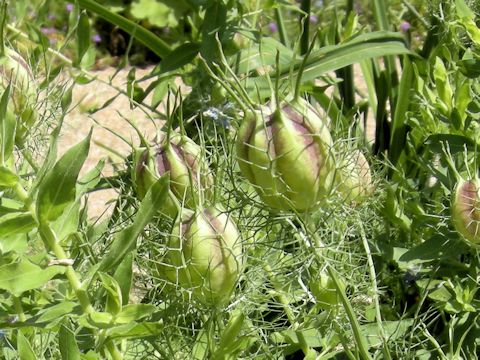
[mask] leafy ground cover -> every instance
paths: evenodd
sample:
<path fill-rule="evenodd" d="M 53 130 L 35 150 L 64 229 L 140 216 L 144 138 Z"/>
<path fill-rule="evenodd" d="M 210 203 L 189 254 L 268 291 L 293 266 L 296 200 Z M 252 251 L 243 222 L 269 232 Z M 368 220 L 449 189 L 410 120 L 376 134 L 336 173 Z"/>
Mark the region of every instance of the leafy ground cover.
<path fill-rule="evenodd" d="M 76 1 L 23 0 L 1 2 L 0 73 L 0 319 L 2 357 L 8 359 L 303 359 L 476 359 L 479 343 L 479 187 L 477 158 L 478 124 L 480 117 L 480 52 L 479 5 L 473 1 L 241 1 Z M 76 110 L 91 116 L 92 131 L 69 144 L 59 142 L 67 127 L 79 126 L 67 118 Z M 111 211 L 97 217 L 88 211 L 96 194 L 105 191 L 112 193 Z M 112 97 L 78 99 L 73 89 L 98 83 L 111 91 Z M 91 69 L 114 62 L 120 69 L 106 80 Z M 93 164 L 87 160 L 94 144 L 110 154 Z M 117 111 L 117 99 L 129 100 L 130 112 Z M 128 65 L 153 62 L 147 70 Z M 118 139 L 112 143 L 101 135 L 108 133 Z M 123 66 L 126 81 L 116 80 Z M 367 136 L 368 126 L 374 126 L 374 136 Z"/>

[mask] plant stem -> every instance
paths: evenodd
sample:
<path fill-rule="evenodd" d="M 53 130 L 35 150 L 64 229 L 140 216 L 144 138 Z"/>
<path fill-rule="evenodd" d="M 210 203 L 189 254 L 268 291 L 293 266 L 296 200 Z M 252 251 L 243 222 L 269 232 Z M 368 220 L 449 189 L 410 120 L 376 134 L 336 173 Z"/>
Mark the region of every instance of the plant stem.
<path fill-rule="evenodd" d="M 86 292 L 82 287 L 82 285 L 78 275 L 72 266 L 67 266 L 65 274 L 82 308 L 84 314 L 88 315 L 95 311 Z M 56 258 L 60 260 L 69 258 L 59 243 L 57 238 L 49 223 L 39 223 L 38 231 L 46 249 L 52 251 L 55 255 Z M 25 205 L 29 210 L 33 218 L 38 222 L 36 211 L 28 194 L 22 186 L 18 183 L 14 189 L 19 199 L 25 203 Z M 123 358 L 113 342 L 109 341 L 107 344 L 107 348 L 113 359 L 120 360 Z M 15 307 L 21 320 L 25 322 L 25 316 L 21 308 L 17 297 L 17 303 L 14 298 Z M 23 315 L 24 320 L 20 317 Z"/>
<path fill-rule="evenodd" d="M 26 322 L 26 318 L 21 301 L 19 297 L 15 296 L 13 296 L 13 302 L 15 310 L 18 315 L 18 319 L 22 322 Z"/>
<path fill-rule="evenodd" d="M 301 15 L 300 21 L 302 29 L 302 33 L 300 43 L 301 41 L 301 54 L 303 55 L 307 53 L 308 52 L 309 44 L 310 19 L 311 5 L 311 0 L 302 0 L 301 3 L 301 10 L 307 15 Z"/>
<path fill-rule="evenodd" d="M 386 335 L 382 324 L 382 320 L 381 316 L 380 305 L 378 295 L 378 288 L 376 278 L 376 274 L 372 256 L 371 253 L 365 231 L 361 222 L 359 222 L 360 226 L 362 242 L 367 256 L 368 267 L 372 284 L 373 298 L 375 303 L 376 319 L 377 324 L 379 331 L 383 344 L 383 352 L 386 360 L 392 359 L 388 348 Z"/>
<path fill-rule="evenodd" d="M 283 45 L 288 46 L 289 43 L 287 31 L 286 31 L 284 22 L 283 17 L 283 15 L 279 6 L 278 5 L 275 9 L 275 16 L 278 27 L 278 29 L 280 41 Z"/>

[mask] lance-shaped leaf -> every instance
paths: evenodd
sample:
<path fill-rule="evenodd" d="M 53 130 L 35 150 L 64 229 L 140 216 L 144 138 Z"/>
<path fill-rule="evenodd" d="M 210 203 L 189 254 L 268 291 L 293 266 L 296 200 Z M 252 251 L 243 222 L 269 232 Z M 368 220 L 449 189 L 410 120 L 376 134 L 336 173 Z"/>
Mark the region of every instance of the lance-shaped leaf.
<path fill-rule="evenodd" d="M 138 237 L 145 227 L 164 204 L 168 191 L 168 176 L 163 176 L 150 188 L 142 201 L 139 209 L 135 217 L 133 224 L 118 233 L 110 249 L 110 250 L 101 262 L 100 271 L 107 271 L 118 265 L 123 260 L 126 255 L 136 247 L 136 242 Z"/>
<path fill-rule="evenodd" d="M 60 327 L 59 334 L 59 349 L 63 360 L 80 360 L 80 353 L 75 337 L 73 330 L 69 328 L 64 324 Z"/>
<path fill-rule="evenodd" d="M 10 84 L 5 90 L 1 98 L 0 103 L 0 165 L 10 158 L 13 152 L 15 140 L 16 120 L 12 112 L 8 108 L 8 103 L 10 99 Z"/>
<path fill-rule="evenodd" d="M 64 273 L 67 267 L 59 266 L 51 266 L 46 268 L 42 268 L 39 266 L 34 264 L 27 260 L 23 259 L 19 262 L 11 263 L 6 265 L 0 266 L 0 288 L 9 292 L 15 296 L 19 297 L 23 292 L 41 287 L 55 276 Z"/>
<path fill-rule="evenodd" d="M 88 154 L 90 144 L 90 140 L 92 132 L 90 131 L 89 135 L 82 141 L 68 150 L 47 174 L 39 186 L 39 192 L 37 200 L 37 211 L 40 222 L 45 222 L 57 219 L 62 213 L 68 205 L 75 201 L 76 193 L 76 184 L 79 172 L 83 165 Z"/>
<path fill-rule="evenodd" d="M 34 219 L 30 213 L 18 212 L 11 212 L 13 213 L 6 214 L 0 217 L 0 238 L 5 238 L 14 235 L 27 233 L 35 227 L 36 223 Z"/>
<path fill-rule="evenodd" d="M 311 81 L 331 71 L 334 71 L 367 59 L 392 55 L 409 54 L 413 54 L 405 45 L 404 37 L 400 34 L 386 31 L 379 31 L 370 33 L 362 34 L 348 41 L 335 45 L 327 46 L 317 50 L 312 51 L 308 58 L 305 62 L 305 66 L 301 74 L 302 78 L 302 83 Z M 280 65 L 280 77 L 282 81 L 288 80 L 291 75 L 295 79 L 299 74 L 304 59 L 299 58 L 294 64 L 292 69 L 292 64 Z M 264 76 L 252 77 L 247 80 L 247 88 L 253 91 L 270 92 L 268 79 Z M 271 73 L 269 77 L 274 77 Z"/>

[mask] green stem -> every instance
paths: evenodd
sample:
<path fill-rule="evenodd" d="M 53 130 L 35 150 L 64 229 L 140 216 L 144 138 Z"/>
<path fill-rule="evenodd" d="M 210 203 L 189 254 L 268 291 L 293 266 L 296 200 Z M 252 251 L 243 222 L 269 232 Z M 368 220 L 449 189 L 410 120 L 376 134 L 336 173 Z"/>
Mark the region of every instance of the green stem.
<path fill-rule="evenodd" d="M 372 256 L 371 252 L 365 232 L 365 231 L 361 222 L 359 222 L 360 226 L 362 242 L 367 256 L 368 267 L 372 284 L 373 297 L 375 305 L 376 316 L 376 320 L 379 331 L 383 344 L 383 351 L 385 359 L 391 360 L 391 355 L 388 348 L 387 342 L 387 338 L 382 324 L 382 320 L 379 300 L 378 293 L 378 288 L 376 278 L 376 274 Z"/>
<path fill-rule="evenodd" d="M 13 296 L 13 301 L 15 310 L 18 316 L 18 318 L 21 322 L 25 322 L 26 320 L 26 318 L 21 301 L 19 297 L 15 296 Z"/>
<path fill-rule="evenodd" d="M 113 360 L 122 360 L 123 358 L 122 354 L 120 352 L 112 341 L 108 341 L 106 345 L 107 348 Z"/>
<path fill-rule="evenodd" d="M 297 330 L 299 325 L 291 308 L 290 307 L 286 298 L 283 294 L 275 279 L 273 272 L 270 265 L 264 265 L 264 269 L 267 274 L 268 278 L 270 282 L 274 287 L 276 296 L 279 302 L 282 306 L 286 315 L 296 334 L 299 341 L 299 344 L 305 356 L 309 355 L 312 351 L 309 346 L 302 331 Z"/>
<path fill-rule="evenodd" d="M 289 42 L 288 35 L 286 30 L 282 12 L 281 11 L 280 6 L 275 7 L 275 16 L 278 27 L 280 41 L 283 45 L 288 46 Z"/>
<path fill-rule="evenodd" d="M 301 44 L 301 54 L 303 55 L 307 53 L 308 52 L 309 44 L 310 19 L 311 5 L 311 0 L 302 0 L 301 3 L 301 10 L 307 15 L 301 15 L 300 21 L 302 28 L 302 33 L 300 42 Z"/>
<path fill-rule="evenodd" d="M 82 287 L 79 277 L 72 266 L 67 266 L 65 274 L 81 306 L 85 315 L 91 314 L 94 310 L 87 293 Z M 56 258 L 60 260 L 69 258 L 59 243 L 55 233 L 54 232 L 48 222 L 45 223 L 40 223 L 38 228 L 40 236 L 46 249 L 52 251 L 55 255 Z M 19 199 L 25 203 L 25 205 L 29 210 L 33 218 L 38 222 L 38 219 L 35 208 L 27 192 L 19 183 L 14 189 Z M 113 342 L 108 342 L 107 348 L 113 359 L 118 360 L 123 358 Z M 16 310 L 19 312 L 18 303 L 15 303 Z M 23 314 L 23 309 L 20 313 Z"/>

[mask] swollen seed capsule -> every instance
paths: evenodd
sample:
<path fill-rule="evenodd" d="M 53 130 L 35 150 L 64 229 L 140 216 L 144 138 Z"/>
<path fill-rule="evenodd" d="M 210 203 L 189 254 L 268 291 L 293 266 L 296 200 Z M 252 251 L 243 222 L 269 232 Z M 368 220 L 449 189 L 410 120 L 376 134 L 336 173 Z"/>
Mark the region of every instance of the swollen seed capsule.
<path fill-rule="evenodd" d="M 25 134 L 28 130 L 37 120 L 37 112 L 35 108 L 38 89 L 31 69 L 28 64 L 18 53 L 11 49 L 5 47 L 5 56 L 0 59 L 0 68 L 1 86 L 5 89 L 10 83 L 11 87 L 11 103 L 9 103 L 9 111 L 12 111 L 21 121 L 17 122 L 16 137 L 17 142 L 22 142 Z"/>
<path fill-rule="evenodd" d="M 477 178 L 467 181 L 463 180 L 458 183 L 453 194 L 451 208 L 451 215 L 455 229 L 469 241 L 475 243 L 480 243 L 480 207 L 479 186 Z"/>
<path fill-rule="evenodd" d="M 170 175 L 170 191 L 177 200 L 185 207 L 190 208 L 195 207 L 195 200 L 198 196 L 200 191 L 205 192 L 213 183 L 213 179 L 207 164 L 202 155 L 201 148 L 187 137 L 176 134 L 171 137 L 170 141 L 164 140 L 161 144 L 154 148 L 150 149 L 140 149 L 135 152 L 134 157 L 133 177 L 136 190 L 139 197 L 143 198 L 148 190 L 153 184 L 157 180 L 168 172 Z M 176 205 L 170 200 L 166 206 L 165 213 L 172 215 L 176 215 Z"/>
<path fill-rule="evenodd" d="M 161 271 L 170 281 L 179 285 L 185 289 L 190 290 L 194 299 L 202 303 L 212 305 L 222 305 L 228 301 L 238 279 L 242 266 L 242 245 L 240 235 L 235 224 L 229 215 L 215 208 L 209 208 L 203 209 L 199 208 L 194 211 L 185 210 L 177 219 L 171 236 L 168 241 L 168 249 L 164 257 Z"/>
<path fill-rule="evenodd" d="M 340 161 L 341 165 L 338 170 L 337 175 L 338 189 L 347 203 L 359 203 L 374 192 L 370 168 L 367 160 L 361 151 L 355 150 L 348 154 Z"/>
<path fill-rule="evenodd" d="M 303 212 L 314 209 L 318 204 L 319 200 L 330 192 L 334 177 L 334 161 L 330 153 L 333 141 L 326 124 L 309 103 L 303 100 L 299 100 L 293 103 L 282 103 L 279 108 L 263 107 L 253 113 L 247 113 L 240 127 L 236 146 L 238 159 L 241 172 L 255 188 L 264 203 L 273 208 L 278 210 Z"/>

